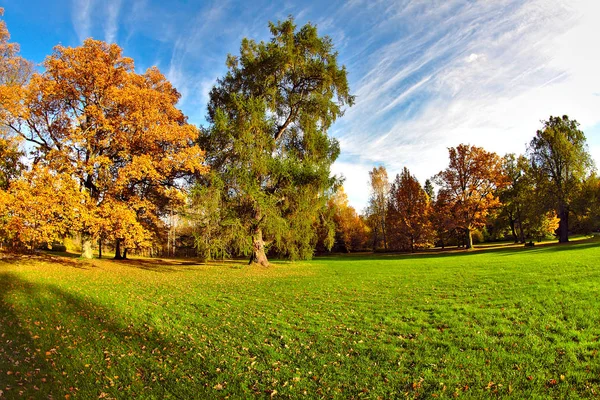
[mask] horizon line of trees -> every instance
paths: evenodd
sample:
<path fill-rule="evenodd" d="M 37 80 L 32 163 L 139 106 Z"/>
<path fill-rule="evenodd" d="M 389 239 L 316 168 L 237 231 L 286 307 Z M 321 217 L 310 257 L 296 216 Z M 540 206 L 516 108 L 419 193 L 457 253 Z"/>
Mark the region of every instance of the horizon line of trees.
<path fill-rule="evenodd" d="M 210 91 L 206 127 L 195 127 L 177 107 L 181 95 L 155 66 L 137 74 L 132 59 L 124 56 L 119 46 L 89 38 L 79 47 L 56 46 L 38 72 L 19 53 L 19 46 L 11 41 L 5 22 L 0 20 L 0 244 L 17 251 L 30 251 L 47 246 L 62 250 L 62 243 L 78 237 L 83 258 L 112 251 L 119 260 L 132 253 L 154 255 L 190 255 L 190 251 L 204 259 L 244 256 L 252 263 L 267 266 L 269 256 L 307 260 L 317 251 L 373 249 L 413 251 L 436 244 L 443 246 L 459 242 L 471 248 L 474 234 L 486 227 L 495 234 L 509 225 L 516 242 L 551 232 L 558 217 L 559 241 L 568 241 L 569 229 L 597 229 L 599 186 L 578 122 L 565 117 L 550 117 L 531 142 L 526 156 L 499 156 L 474 146 L 462 145 L 449 149 L 450 165 L 422 187 L 406 167 L 390 184 L 384 167 L 374 168 L 370 174 L 371 200 L 363 216 L 349 206 L 339 177 L 331 176 L 330 167 L 341 151 L 337 140 L 328 135 L 328 129 L 355 100 L 348 86 L 346 68 L 337 64 L 337 53 L 329 36 L 319 36 L 315 25 L 296 26 L 292 17 L 270 25 L 271 39 L 265 43 L 243 38 L 239 54 L 226 57 L 227 72 Z"/>
<path fill-rule="evenodd" d="M 568 242 L 570 233 L 589 233 L 600 229 L 600 179 L 596 174 L 595 166 L 588 152 L 585 137 L 577 122 L 565 115 L 561 117 L 549 116 L 530 142 L 525 155 L 507 154 L 503 157 L 479 147 L 462 144 L 449 149 L 449 163 L 447 168 L 426 181 L 423 187 L 406 167 L 390 184 L 386 169 L 382 166 L 374 168 L 370 173 L 370 199 L 363 215 L 358 215 L 344 197 L 331 205 L 336 211 L 336 249 L 340 251 L 373 250 L 412 251 L 426 247 L 456 245 L 471 249 L 476 235 L 476 241 L 510 239 L 518 244 L 555 236 L 561 243 Z M 347 218 L 357 221 L 350 230 Z"/>

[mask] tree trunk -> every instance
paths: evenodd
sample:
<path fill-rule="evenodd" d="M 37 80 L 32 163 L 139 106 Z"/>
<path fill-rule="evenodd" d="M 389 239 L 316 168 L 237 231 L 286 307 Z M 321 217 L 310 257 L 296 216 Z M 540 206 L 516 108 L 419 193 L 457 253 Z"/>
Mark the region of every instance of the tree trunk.
<path fill-rule="evenodd" d="M 558 216 L 560 220 L 558 230 L 559 239 L 559 243 L 564 243 L 568 242 L 568 209 L 564 205 L 560 205 L 559 208 Z"/>
<path fill-rule="evenodd" d="M 470 228 L 466 228 L 465 241 L 466 239 L 466 249 L 470 249 L 473 248 L 472 233 Z"/>
<path fill-rule="evenodd" d="M 252 243 L 253 247 L 252 252 L 249 263 L 249 265 L 254 264 L 260 265 L 264 267 L 268 267 L 269 263 L 265 253 L 264 247 L 264 243 L 262 233 L 262 229 L 259 227 L 254 230 L 252 237 Z"/>
<path fill-rule="evenodd" d="M 121 260 L 123 259 L 121 255 L 121 239 L 116 239 L 115 244 L 115 254 L 114 259 L 117 260 Z"/>
<path fill-rule="evenodd" d="M 515 227 L 515 220 L 511 217 L 509 217 L 509 222 L 512 234 L 514 241 L 515 244 L 518 243 L 518 239 Z"/>
<path fill-rule="evenodd" d="M 520 218 L 518 223 L 519 237 L 519 242 L 524 244 L 525 242 L 525 235 L 524 231 L 523 224 L 521 221 L 521 219 Z"/>
<path fill-rule="evenodd" d="M 81 257 L 86 259 L 90 259 L 93 258 L 92 241 L 90 237 L 88 235 L 82 234 L 82 252 Z"/>
<path fill-rule="evenodd" d="M 385 219 L 382 219 L 382 232 L 383 236 L 384 250 L 386 251 L 388 250 L 387 241 L 387 236 Z"/>
<path fill-rule="evenodd" d="M 101 259 L 102 259 L 102 239 L 99 239 L 98 242 L 98 248 L 99 254 L 98 258 Z"/>
<path fill-rule="evenodd" d="M 122 259 L 125 260 L 127 259 L 127 248 L 125 247 L 123 251 Z"/>
<path fill-rule="evenodd" d="M 376 226 L 373 233 L 373 251 L 374 253 L 377 249 L 378 239 L 378 230 Z"/>

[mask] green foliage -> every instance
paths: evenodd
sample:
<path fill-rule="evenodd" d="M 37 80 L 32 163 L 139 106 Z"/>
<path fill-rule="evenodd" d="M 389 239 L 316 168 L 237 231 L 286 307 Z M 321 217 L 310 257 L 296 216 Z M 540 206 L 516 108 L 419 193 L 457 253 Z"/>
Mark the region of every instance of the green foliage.
<path fill-rule="evenodd" d="M 530 143 L 528 151 L 533 166 L 533 170 L 537 177 L 537 184 L 553 202 L 553 207 L 557 212 L 560 219 L 559 232 L 559 241 L 564 242 L 568 241 L 568 218 L 571 211 L 571 204 L 576 198 L 581 189 L 582 183 L 593 167 L 593 163 L 587 149 L 585 134 L 579 128 L 579 123 L 575 120 L 571 120 L 566 115 L 562 117 L 551 117 L 546 121 L 542 121 L 544 127 L 538 131 Z"/>
<path fill-rule="evenodd" d="M 233 262 L 193 265 L 188 262 L 142 259 L 121 263 L 105 260 L 86 262 L 65 258 L 15 259 L 0 259 L 0 388 L 6 398 L 100 398 L 303 398 L 325 397 L 330 398 L 404 398 L 461 397 L 568 398 L 591 397 L 600 391 L 600 344 L 598 340 L 598 314 L 591 311 L 600 309 L 597 287 L 600 283 L 599 242 L 585 241 L 562 245 L 546 245 L 457 253 L 440 253 L 400 256 L 362 256 L 328 257 L 300 263 L 278 263 L 271 269 L 245 269 Z"/>
<path fill-rule="evenodd" d="M 575 219 L 571 225 L 572 230 L 577 233 L 583 233 L 587 234 L 592 232 L 596 232 L 600 230 L 600 178 L 594 172 L 584 180 L 580 191 L 572 203 L 572 207 Z"/>
<path fill-rule="evenodd" d="M 337 54 L 329 37 L 318 37 L 316 28 L 308 23 L 298 31 L 292 19 L 271 25 L 272 39 L 267 43 L 243 39 L 239 56 L 229 56 L 227 62 L 229 71 L 211 91 L 208 112 L 210 127 L 202 132 L 198 144 L 207 151 L 207 163 L 223 185 L 214 185 L 206 180 L 199 183 L 220 192 L 222 218 L 235 221 L 252 240 L 242 247 L 242 252 L 251 252 L 264 245 L 272 251 L 293 259 L 310 259 L 317 239 L 315 227 L 325 209 L 327 198 L 325 194 L 337 181 L 330 177 L 330 166 L 339 155 L 339 145 L 336 140 L 327 136 L 327 130 L 336 119 L 343 114 L 343 106 L 353 104 L 353 97 L 349 93 L 345 68 L 337 66 Z"/>
<path fill-rule="evenodd" d="M 525 243 L 526 240 L 539 240 L 551 236 L 556 228 L 554 212 L 548 210 L 553 210 L 553 206 L 545 191 L 547 188 L 545 184 L 540 184 L 538 179 L 529 159 L 522 155 L 517 157 L 513 154 L 508 154 L 504 157 L 503 164 L 504 173 L 508 180 L 508 185 L 499 191 L 499 195 L 502 205 L 498 218 L 501 221 L 506 221 L 515 242 Z"/>
<path fill-rule="evenodd" d="M 243 254 L 249 247 L 249 240 L 241 225 L 240 220 L 226 210 L 222 197 L 224 185 L 217 174 L 211 173 L 207 177 L 211 181 L 206 185 L 194 187 L 190 195 L 191 203 L 183 215 L 183 216 L 193 223 L 193 235 L 198 256 L 204 260 L 210 260 L 227 258 L 237 254 Z"/>
<path fill-rule="evenodd" d="M 426 178 L 425 183 L 423 188 L 426 193 L 428 196 L 431 202 L 434 202 L 435 200 L 435 194 L 433 185 L 431 180 Z"/>
<path fill-rule="evenodd" d="M 476 229 L 472 231 L 472 238 L 473 244 L 479 244 L 484 242 L 485 240 L 484 236 L 485 236 L 483 231 L 478 229 Z M 484 230 L 485 230 L 485 228 L 481 228 Z"/>

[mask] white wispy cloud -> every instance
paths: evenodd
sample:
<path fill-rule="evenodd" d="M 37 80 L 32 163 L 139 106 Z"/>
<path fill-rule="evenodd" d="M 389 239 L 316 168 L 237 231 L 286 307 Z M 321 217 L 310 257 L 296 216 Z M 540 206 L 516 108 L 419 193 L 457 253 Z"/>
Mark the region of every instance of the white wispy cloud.
<path fill-rule="evenodd" d="M 385 15 L 370 32 L 372 43 L 382 39 L 378 35 L 391 33 L 385 29 L 390 20 L 400 27 L 398 36 L 365 57 L 347 56 L 349 70 L 362 68 L 366 72 L 352 81 L 358 102 L 335 127 L 334 131 L 342 146 L 342 156 L 336 171 L 340 172 L 352 165 L 351 171 L 362 176 L 346 180 L 351 186 L 353 182 L 364 182 L 362 187 L 350 187 L 346 189 L 353 204 L 360 210 L 364 204 L 368 171 L 377 164 L 385 164 L 391 177 L 405 165 L 423 181 L 447 165 L 447 147 L 470 143 L 503 154 L 507 152 L 523 152 L 526 145 L 540 125 L 540 120 L 553 115 L 567 114 L 581 122 L 584 129 L 600 122 L 600 97 L 592 95 L 600 90 L 600 52 L 594 43 L 600 32 L 594 16 L 600 15 L 598 3 L 591 1 L 568 2 L 559 0 L 521 1 L 507 1 L 489 2 L 448 1 L 441 8 L 432 3 L 413 2 L 396 9 L 396 13 L 385 14 L 379 9 L 378 14 Z M 359 63 L 366 63 L 368 68 L 361 67 Z"/>
<path fill-rule="evenodd" d="M 92 9 L 94 4 L 94 0 L 74 0 L 72 6 L 72 22 L 75 30 L 80 42 L 81 42 L 90 36 L 92 23 L 91 16 Z"/>
<path fill-rule="evenodd" d="M 119 23 L 118 25 L 119 14 L 121 7 L 121 0 L 112 0 L 106 2 L 107 12 L 107 17 L 105 31 L 105 40 L 109 43 L 114 43 L 116 40 L 118 31 Z"/>
<path fill-rule="evenodd" d="M 98 28 L 103 29 L 104 36 L 104 40 L 110 43 L 116 42 L 119 26 L 119 17 L 122 4 L 122 0 L 108 0 L 101 2 L 97 0 L 72 0 L 71 18 L 72 23 L 79 40 L 79 42 L 83 42 L 86 38 L 94 36 L 98 32 Z"/>
<path fill-rule="evenodd" d="M 205 39 L 213 32 L 218 31 L 225 17 L 226 2 L 215 2 L 190 19 L 189 25 L 179 31 L 177 38 L 173 43 L 173 48 L 166 75 L 169 80 L 180 92 L 182 96 L 180 102 L 187 109 L 192 111 L 189 116 L 196 123 L 202 120 L 210 89 L 216 81 L 216 75 L 199 67 L 194 61 L 203 56 L 207 56 L 206 47 L 211 44 Z M 217 70 L 223 69 L 225 56 L 218 64 Z"/>

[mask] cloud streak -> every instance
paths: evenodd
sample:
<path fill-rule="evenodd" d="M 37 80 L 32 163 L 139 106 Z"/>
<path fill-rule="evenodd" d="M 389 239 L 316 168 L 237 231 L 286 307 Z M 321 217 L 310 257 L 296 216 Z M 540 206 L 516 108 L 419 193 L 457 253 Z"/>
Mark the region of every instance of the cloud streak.
<path fill-rule="evenodd" d="M 579 120 L 584 128 L 599 123 L 600 117 L 594 112 L 600 105 L 598 97 L 593 95 L 600 87 L 597 75 L 600 53 L 593 43 L 598 34 L 595 21 L 589 16 L 597 14 L 597 6 L 591 1 L 572 2 L 546 1 L 446 2 L 444 7 L 415 2 L 398 9 L 392 14 L 380 3 L 375 4 L 373 12 L 387 17 L 377 22 L 369 33 L 371 42 L 386 41 L 378 35 L 391 35 L 385 28 L 390 23 L 407 27 L 366 57 L 347 56 L 350 72 L 362 62 L 368 65 L 363 76 L 354 78 L 352 86 L 357 94 L 357 103 L 334 128 L 335 135 L 340 139 L 343 153 L 339 165 L 355 165 L 346 175 L 360 171 L 363 177 L 347 179 L 346 191 L 355 206 L 360 210 L 366 201 L 365 189 L 369 168 L 379 164 L 385 165 L 392 176 L 406 166 L 423 181 L 444 167 L 447 162 L 447 148 L 463 142 L 482 146 L 499 153 L 522 152 L 542 120 L 550 115 L 567 114 Z"/>
<path fill-rule="evenodd" d="M 113 43 L 116 41 L 118 30 L 118 22 L 119 14 L 121 7 L 121 0 L 106 1 L 107 13 L 107 18 L 105 32 L 105 40 L 109 43 Z"/>
<path fill-rule="evenodd" d="M 360 210 L 366 204 L 368 171 L 378 165 L 385 165 L 391 177 L 406 165 L 422 182 L 447 164 L 447 147 L 470 143 L 499 153 L 522 152 L 542 120 L 552 115 L 567 114 L 581 122 L 583 129 L 600 126 L 600 73 L 600 50 L 595 42 L 599 32 L 595 18 L 600 14 L 600 3 L 593 0 L 500 0 L 485 2 L 466 0 L 362 0 L 301 3 L 285 0 L 276 4 L 261 0 L 251 5 L 235 0 L 224 2 L 178 2 L 166 4 L 155 0 L 136 0 L 133 4 L 116 0 L 73 0 L 72 21 L 79 40 L 99 32 L 108 41 L 125 41 L 126 54 L 133 56 L 138 66 L 157 64 L 182 94 L 181 107 L 194 123 L 203 124 L 209 89 L 226 71 L 224 63 L 227 53 L 237 53 L 242 38 L 269 39 L 267 23 L 295 15 L 298 25 L 311 21 L 317 24 L 320 33 L 331 37 L 339 53 L 340 62 L 346 65 L 352 92 L 357 95 L 357 102 L 334 126 L 331 132 L 341 142 L 342 154 L 333 171 L 346 176 L 346 190 L 353 205 Z M 597 140 L 591 148 L 600 148 Z"/>
<path fill-rule="evenodd" d="M 73 25 L 79 40 L 79 42 L 83 42 L 86 38 L 90 36 L 92 22 L 91 19 L 91 14 L 94 0 L 74 0 L 72 6 L 72 19 Z"/>
<path fill-rule="evenodd" d="M 119 18 L 122 5 L 122 0 L 107 0 L 101 2 L 97 0 L 72 0 L 71 20 L 80 44 L 86 39 L 98 34 L 101 28 L 103 30 L 104 40 L 109 43 L 116 42 L 119 29 Z"/>

